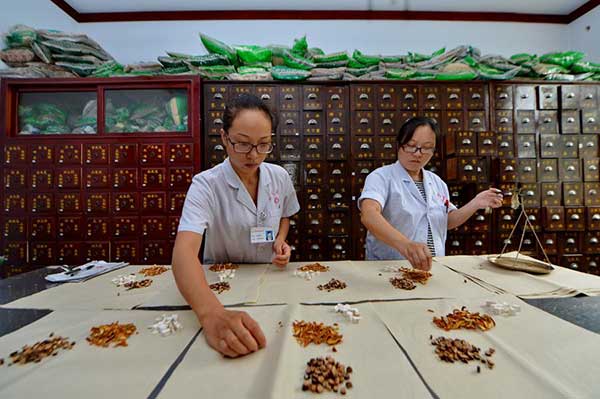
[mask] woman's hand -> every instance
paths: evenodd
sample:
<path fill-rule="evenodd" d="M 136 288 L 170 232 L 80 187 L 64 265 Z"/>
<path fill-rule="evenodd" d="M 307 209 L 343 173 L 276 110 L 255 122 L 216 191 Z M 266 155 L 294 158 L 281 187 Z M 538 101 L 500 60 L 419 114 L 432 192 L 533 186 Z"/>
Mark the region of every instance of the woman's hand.
<path fill-rule="evenodd" d="M 273 244 L 273 251 L 275 255 L 271 263 L 282 268 L 286 266 L 289 262 L 291 254 L 291 248 L 285 241 L 277 238 Z"/>
<path fill-rule="evenodd" d="M 408 241 L 403 245 L 399 248 L 399 252 L 410 262 L 413 267 L 421 270 L 428 271 L 431 269 L 432 263 L 432 256 L 430 251 L 426 244 L 420 243 L 413 241 Z"/>
<path fill-rule="evenodd" d="M 472 200 L 477 209 L 492 208 L 497 208 L 502 206 L 502 202 L 503 196 L 501 191 L 495 188 L 491 188 L 481 192 Z"/>
<path fill-rule="evenodd" d="M 207 314 L 200 320 L 205 338 L 208 344 L 214 349 L 225 356 L 233 358 L 245 355 L 258 350 L 266 346 L 266 339 L 258 324 L 246 312 L 236 311 L 232 311 L 222 308 L 220 308 Z"/>

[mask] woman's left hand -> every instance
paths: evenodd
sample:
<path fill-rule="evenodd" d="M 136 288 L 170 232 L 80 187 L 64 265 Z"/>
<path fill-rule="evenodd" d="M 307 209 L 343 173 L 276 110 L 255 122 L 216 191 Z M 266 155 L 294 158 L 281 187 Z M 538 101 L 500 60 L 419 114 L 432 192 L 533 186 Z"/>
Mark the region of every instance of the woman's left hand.
<path fill-rule="evenodd" d="M 497 208 L 502 206 L 502 202 L 503 196 L 501 190 L 494 188 L 490 188 L 490 189 L 480 192 L 473 200 L 478 209 L 491 208 Z"/>
<path fill-rule="evenodd" d="M 273 251 L 275 255 L 271 263 L 282 268 L 286 266 L 289 261 L 291 254 L 291 248 L 284 240 L 276 239 L 273 245 Z"/>

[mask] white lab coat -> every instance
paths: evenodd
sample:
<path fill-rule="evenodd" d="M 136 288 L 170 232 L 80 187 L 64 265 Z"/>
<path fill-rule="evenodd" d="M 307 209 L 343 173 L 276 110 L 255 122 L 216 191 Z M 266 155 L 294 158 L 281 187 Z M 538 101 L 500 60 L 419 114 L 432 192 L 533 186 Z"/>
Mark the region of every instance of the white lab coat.
<path fill-rule="evenodd" d="M 431 228 L 435 249 L 436 256 L 444 256 L 448 222 L 448 213 L 457 209 L 450 201 L 448 188 L 441 178 L 429 171 L 423 169 L 423 179 L 427 200 L 425 201 L 414 182 L 404 167 L 398 162 L 378 168 L 368 175 L 361 195 L 358 200 L 358 205 L 360 209 L 361 201 L 368 198 L 376 201 L 381 205 L 384 218 L 395 228 L 411 240 L 426 244 L 428 221 Z M 366 243 L 366 260 L 376 260 L 406 259 L 397 250 L 378 240 L 368 231 Z"/>
<path fill-rule="evenodd" d="M 195 176 L 186 196 L 178 231 L 189 231 L 202 234 L 205 246 L 203 263 L 227 262 L 244 263 L 270 263 L 273 256 L 272 243 L 254 244 L 250 243 L 250 232 L 252 227 L 272 227 L 276 238 L 281 218 L 293 216 L 300 208 L 292 182 L 287 172 L 280 166 L 263 162 L 260 167 L 258 194 L 256 205 L 227 158 L 224 162 Z"/>

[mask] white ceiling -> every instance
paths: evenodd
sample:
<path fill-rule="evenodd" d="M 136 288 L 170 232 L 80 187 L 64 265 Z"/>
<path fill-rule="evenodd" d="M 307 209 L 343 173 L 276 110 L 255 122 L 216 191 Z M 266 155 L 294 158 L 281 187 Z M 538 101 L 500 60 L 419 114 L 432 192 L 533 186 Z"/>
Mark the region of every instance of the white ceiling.
<path fill-rule="evenodd" d="M 534 14 L 557 14 L 564 15 L 568 14 L 587 2 L 586 0 L 441 0 L 294 0 L 279 1 L 271 0 L 266 1 L 252 0 L 208 0 L 202 1 L 190 0 L 66 0 L 68 4 L 80 13 L 162 11 L 242 10 L 388 10 L 472 12 L 500 12 Z"/>

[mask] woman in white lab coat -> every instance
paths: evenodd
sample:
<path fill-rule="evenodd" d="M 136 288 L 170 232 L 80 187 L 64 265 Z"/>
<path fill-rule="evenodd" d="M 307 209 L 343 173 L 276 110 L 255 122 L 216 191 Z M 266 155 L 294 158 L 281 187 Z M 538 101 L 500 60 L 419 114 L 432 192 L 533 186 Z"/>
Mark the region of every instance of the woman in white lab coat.
<path fill-rule="evenodd" d="M 408 120 L 400 129 L 397 137 L 398 147 L 398 159 L 396 163 L 378 168 L 368 176 L 358 202 L 361 213 L 361 221 L 368 230 L 366 245 L 366 259 L 373 260 L 408 259 L 413 267 L 425 270 L 431 269 L 432 256 L 444 256 L 447 230 L 456 228 L 466 222 L 477 210 L 489 207 L 496 208 L 502 206 L 502 193 L 494 188 L 481 192 L 466 205 L 458 209 L 450 202 L 448 188 L 444 181 L 433 173 L 424 169 L 434 154 L 439 130 L 437 123 L 428 118 L 419 117 Z"/>
<path fill-rule="evenodd" d="M 272 150 L 273 115 L 257 96 L 241 95 L 225 108 L 221 135 L 228 157 L 224 162 L 195 176 L 188 191 L 183 209 L 173 252 L 173 272 L 179 289 L 198 317 L 208 344 L 225 356 L 236 357 L 256 351 L 266 345 L 265 337 L 257 323 L 245 312 L 231 311 L 224 308 L 208 285 L 198 254 L 203 240 L 205 241 L 204 262 L 270 263 L 283 267 L 290 261 L 291 248 L 285 241 L 289 228 L 289 218 L 299 211 L 299 205 L 293 184 L 287 172 L 279 166 L 262 162 Z"/>

